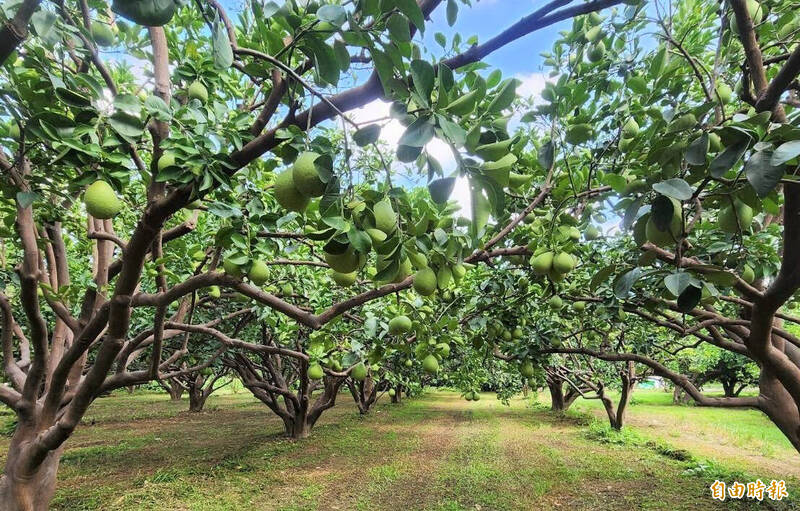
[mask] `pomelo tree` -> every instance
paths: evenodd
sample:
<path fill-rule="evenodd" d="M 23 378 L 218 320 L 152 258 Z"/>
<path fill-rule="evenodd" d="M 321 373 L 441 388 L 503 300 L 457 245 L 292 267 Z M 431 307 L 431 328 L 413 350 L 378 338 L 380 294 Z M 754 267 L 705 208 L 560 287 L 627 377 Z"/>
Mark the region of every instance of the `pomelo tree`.
<path fill-rule="evenodd" d="M 0 510 L 46 510 L 54 491 L 59 460 L 66 442 L 97 395 L 117 388 L 176 377 L 210 367 L 213 358 L 174 372 L 168 369 L 192 351 L 188 333 L 214 337 L 224 351 L 254 349 L 217 328 L 248 313 L 246 306 L 201 324 L 193 320 L 199 293 L 211 298 L 236 293 L 313 331 L 363 304 L 412 287 L 411 269 L 435 268 L 437 278 L 518 248 L 496 248 L 521 222 L 510 211 L 530 212 L 552 188 L 549 177 L 530 185 L 535 169 L 552 167 L 547 144 L 537 160 L 520 160 L 529 137 L 510 135 L 504 121 L 515 98 L 516 80 L 480 73 L 482 58 L 540 28 L 620 3 L 612 0 L 549 2 L 482 43 L 458 37 L 442 58 L 424 52 L 415 38 L 433 11 L 442 8 L 453 25 L 463 2 L 438 0 L 362 1 L 344 4 L 249 2 L 234 18 L 218 1 L 184 5 L 173 0 L 57 3 L 26 0 L 4 3 L 1 47 L 4 135 L 1 159 L 6 264 L 15 270 L 1 294 L 4 382 L 0 387 L 0 402 L 16 411 L 18 422 L 0 482 Z M 334 302 L 329 295 L 285 296 L 261 287 L 294 265 L 334 269 L 331 279 L 344 285 L 366 266 L 375 269 L 372 284 Z M 359 146 L 375 147 L 381 123 L 355 123 L 346 112 L 378 99 L 393 101 L 393 115 L 408 127 L 381 169 L 351 168 L 351 157 Z M 427 203 L 412 200 L 391 178 L 392 157 L 431 174 Z M 446 202 L 456 175 L 470 180 L 473 207 L 468 220 L 459 225 Z M 424 148 L 434 136 L 452 145 L 458 165 L 455 175 L 446 174 Z M 315 255 L 307 260 L 291 255 L 302 244 Z M 505 201 L 508 186 L 532 191 Z"/>
<path fill-rule="evenodd" d="M 592 275 L 585 281 L 559 280 L 568 265 L 551 235 L 565 224 L 552 210 L 544 234 L 535 244 L 532 271 L 547 276 L 550 284 L 545 293 L 552 307 L 581 302 L 586 315 L 600 321 L 627 321 L 634 315 L 659 331 L 672 333 L 671 351 L 703 342 L 747 358 L 759 366 L 759 396 L 706 397 L 686 376 L 669 368 L 660 357 L 661 345 L 628 338 L 623 346 L 607 343 L 547 347 L 541 353 L 581 354 L 613 362 L 634 361 L 679 384 L 700 406 L 751 407 L 763 411 L 796 447 L 800 447 L 798 340 L 784 325 L 799 321 L 791 312 L 800 281 L 797 266 L 798 207 L 796 117 L 797 96 L 792 84 L 800 71 L 793 2 L 749 2 L 734 0 L 723 4 L 690 1 L 676 3 L 671 11 L 656 9 L 620 30 L 618 18 L 595 18 L 591 27 L 577 19 L 573 30 L 557 41 L 547 58 L 559 79 L 545 90 L 546 103 L 537 107 L 531 119 L 550 118 L 567 157 L 556 164 L 568 166 L 572 184 L 595 178 L 610 189 L 606 199 L 570 205 L 567 213 L 589 234 L 586 222 L 603 224 L 610 216 L 620 218 L 623 232 L 606 240 L 586 240 L 598 251 L 577 263 Z M 572 335 L 565 325 L 558 325 L 564 340 Z"/>

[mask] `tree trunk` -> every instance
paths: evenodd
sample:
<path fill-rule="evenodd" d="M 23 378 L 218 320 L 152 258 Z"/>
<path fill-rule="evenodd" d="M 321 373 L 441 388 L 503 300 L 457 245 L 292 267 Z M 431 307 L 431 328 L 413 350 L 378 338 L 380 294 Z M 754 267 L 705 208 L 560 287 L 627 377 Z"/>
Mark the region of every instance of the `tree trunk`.
<path fill-rule="evenodd" d="M 563 387 L 563 380 L 549 380 L 547 383 L 551 398 L 551 411 L 565 411 L 567 408 L 564 398 Z"/>
<path fill-rule="evenodd" d="M 736 380 L 722 379 L 721 381 L 723 389 L 724 395 L 726 397 L 736 397 L 738 393 L 737 393 L 735 388 L 736 386 Z"/>
<path fill-rule="evenodd" d="M 168 392 L 171 401 L 180 401 L 184 390 L 180 383 L 173 379 L 169 379 L 166 383 L 162 381 L 162 387 Z"/>
<path fill-rule="evenodd" d="M 284 419 L 285 433 L 286 436 L 293 439 L 303 439 L 308 437 L 311 429 L 307 423 L 306 417 L 296 416 L 289 419 Z"/>
<path fill-rule="evenodd" d="M 796 405 L 790 394 L 777 378 L 766 369 L 762 369 L 759 380 L 760 397 L 761 407 L 764 412 L 783 433 L 796 449 L 800 452 L 800 414 Z"/>
<path fill-rule="evenodd" d="M 399 385 L 395 387 L 395 395 L 391 397 L 391 403 L 396 404 L 401 402 L 402 397 L 401 395 L 402 391 L 402 387 L 403 386 Z"/>
<path fill-rule="evenodd" d="M 35 433 L 32 429 L 20 426 L 12 439 L 8 452 L 4 473 L 0 478 L 0 511 L 47 511 L 55 491 L 58 467 L 63 450 L 63 446 L 49 452 L 42 463 L 31 473 L 26 473 L 24 466 L 29 462 L 22 452 L 26 444 L 31 440 Z"/>
<path fill-rule="evenodd" d="M 209 395 L 201 388 L 195 387 L 189 391 L 189 402 L 190 406 L 189 408 L 190 412 L 198 412 L 202 411 Z"/>

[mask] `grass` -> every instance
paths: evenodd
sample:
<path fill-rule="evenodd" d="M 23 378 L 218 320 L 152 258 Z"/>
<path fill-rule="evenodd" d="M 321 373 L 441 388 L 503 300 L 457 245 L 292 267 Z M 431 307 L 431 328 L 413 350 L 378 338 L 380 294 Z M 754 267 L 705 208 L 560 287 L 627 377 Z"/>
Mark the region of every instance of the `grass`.
<path fill-rule="evenodd" d="M 340 405 L 325 414 L 308 439 L 293 442 L 282 438 L 279 420 L 246 393 L 211 396 L 208 411 L 190 415 L 187 402 L 171 403 L 165 396 L 151 393 L 119 394 L 98 400 L 66 448 L 59 476 L 59 484 L 53 510 L 189 510 L 193 511 L 252 510 L 407 510 L 441 511 L 464 510 L 592 509 L 698 510 L 713 509 L 791 509 L 790 503 L 755 506 L 749 502 L 714 502 L 707 487 L 715 480 L 787 479 L 790 494 L 799 489 L 800 469 L 796 453 L 763 416 L 753 411 L 705 409 L 670 405 L 669 395 L 659 391 L 637 391 L 629 416 L 630 427 L 619 432 L 609 429 L 595 401 L 579 401 L 567 415 L 551 414 L 541 401 L 514 400 L 507 408 L 487 394 L 479 402 L 466 402 L 453 393 L 436 391 L 396 406 L 381 401 L 369 416 L 362 418 L 343 394 Z M 0 436 L 0 458 L 7 449 L 8 438 Z M 0 415 L 0 430 L 12 417 Z"/>

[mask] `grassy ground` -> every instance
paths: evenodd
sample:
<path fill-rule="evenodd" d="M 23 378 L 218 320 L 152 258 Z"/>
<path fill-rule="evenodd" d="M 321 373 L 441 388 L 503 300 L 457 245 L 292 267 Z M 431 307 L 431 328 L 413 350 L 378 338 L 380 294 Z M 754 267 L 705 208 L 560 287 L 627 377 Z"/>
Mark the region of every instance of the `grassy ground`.
<path fill-rule="evenodd" d="M 382 401 L 367 418 L 360 418 L 344 393 L 339 405 L 325 414 L 309 439 L 295 442 L 282 439 L 279 421 L 246 393 L 212 396 L 205 412 L 190 415 L 187 403 L 171 403 L 161 394 L 116 395 L 97 401 L 68 445 L 59 475 L 60 480 L 54 510 L 97 510 L 428 510 L 432 511 L 561 509 L 670 510 L 751 509 L 748 503 L 712 502 L 707 486 L 716 478 L 725 479 L 798 475 L 797 456 L 762 416 L 750 411 L 724 411 L 667 406 L 658 392 L 640 392 L 629 416 L 633 425 L 625 435 L 613 434 L 589 417 L 599 411 L 592 400 L 575 404 L 586 412 L 560 417 L 520 399 L 505 408 L 488 393 L 477 403 L 466 402 L 453 393 L 438 392 L 394 406 Z M 789 493 L 800 490 L 795 478 L 790 478 Z M 0 458 L 9 440 L 0 436 Z M 687 453 L 670 448 L 688 449 L 695 457 L 686 461 Z M 712 462 L 700 462 L 697 457 L 712 458 Z"/>

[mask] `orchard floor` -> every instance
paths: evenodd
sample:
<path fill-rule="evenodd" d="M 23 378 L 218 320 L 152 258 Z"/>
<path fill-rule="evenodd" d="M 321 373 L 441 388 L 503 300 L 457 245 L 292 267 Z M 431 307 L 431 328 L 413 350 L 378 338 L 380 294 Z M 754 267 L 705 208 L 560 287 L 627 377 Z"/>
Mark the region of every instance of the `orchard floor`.
<path fill-rule="evenodd" d="M 392 406 L 383 399 L 367 417 L 360 419 L 347 394 L 340 395 L 340 404 L 325 414 L 309 439 L 294 442 L 282 438 L 279 421 L 245 392 L 212 396 L 204 413 L 188 413 L 186 401 L 172 404 L 163 394 L 119 394 L 97 401 L 67 446 L 59 476 L 54 510 L 372 510 L 621 510 L 796 509 L 789 503 L 712 502 L 708 486 L 715 479 L 787 479 L 790 494 L 800 491 L 800 458 L 774 428 L 756 412 L 668 406 L 658 391 L 638 392 L 630 413 L 631 426 L 624 435 L 611 434 L 590 416 L 599 412 L 594 401 L 576 403 L 577 413 L 559 416 L 519 398 L 506 407 L 486 393 L 478 403 L 466 402 L 454 393 L 436 392 Z M 8 437 L 0 437 L 0 464 L 7 449 Z"/>

